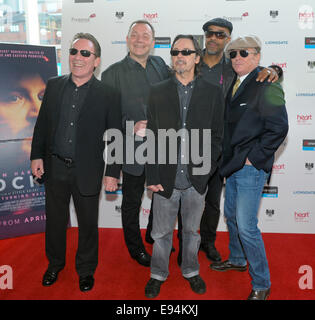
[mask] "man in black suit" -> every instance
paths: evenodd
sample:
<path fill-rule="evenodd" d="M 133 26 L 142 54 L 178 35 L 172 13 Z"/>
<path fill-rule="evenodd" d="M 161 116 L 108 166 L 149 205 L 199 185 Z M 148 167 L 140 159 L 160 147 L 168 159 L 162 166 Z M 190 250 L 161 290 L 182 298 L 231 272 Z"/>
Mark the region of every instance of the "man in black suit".
<path fill-rule="evenodd" d="M 102 82 L 112 87 L 119 92 L 121 96 L 122 114 L 124 134 L 124 144 L 128 150 L 125 155 L 125 160 L 122 167 L 123 176 L 122 187 L 122 203 L 121 207 L 122 223 L 125 242 L 131 257 L 141 265 L 149 267 L 151 257 L 146 250 L 141 235 L 139 221 L 139 214 L 144 191 L 145 175 L 144 164 L 141 164 L 134 158 L 135 150 L 141 146 L 147 121 L 146 115 L 150 86 L 169 77 L 169 71 L 167 66 L 161 57 L 152 55 L 150 53 L 154 46 L 154 28 L 148 21 L 142 20 L 138 20 L 131 23 L 126 40 L 129 52 L 124 59 L 109 66 L 102 74 Z M 126 122 L 133 123 L 134 127 L 128 130 Z M 151 211 L 149 220 L 153 220 Z M 129 147 L 134 143 L 134 149 Z"/>
<path fill-rule="evenodd" d="M 174 73 L 173 77 L 153 86 L 149 100 L 147 136 L 149 141 L 149 131 L 154 133 L 155 141 L 155 162 L 147 165 L 147 186 L 154 192 L 153 211 L 154 211 L 153 228 L 151 235 L 154 240 L 153 254 L 151 261 L 151 277 L 146 286 L 145 291 L 146 298 L 155 298 L 159 293 L 161 284 L 168 278 L 168 269 L 169 257 L 172 246 L 172 238 L 179 207 L 182 220 L 182 259 L 181 268 L 183 277 L 188 280 L 193 291 L 199 294 L 206 293 L 206 286 L 199 274 L 198 252 L 200 243 L 200 236 L 198 232 L 203 211 L 208 179 L 215 172 L 221 152 L 221 147 L 223 132 L 223 124 L 224 104 L 222 92 L 219 87 L 210 84 L 198 76 L 202 53 L 196 40 L 190 35 L 179 35 L 174 40 L 171 51 Z M 167 141 L 165 150 L 160 148 L 162 140 L 160 133 L 164 130 L 177 133 L 175 140 L 176 145 L 172 146 L 172 135 Z M 203 155 L 207 160 L 195 161 L 195 155 Z M 211 137 L 205 134 L 211 130 Z M 176 143 L 180 138 L 180 144 Z"/>
<path fill-rule="evenodd" d="M 79 286 L 81 291 L 87 291 L 92 289 L 94 284 L 94 274 L 98 261 L 98 206 L 104 168 L 103 152 L 105 144 L 103 139 L 104 133 L 107 129 L 114 128 L 121 130 L 121 113 L 118 95 L 111 88 L 107 87 L 94 77 L 93 72 L 100 62 L 101 49 L 99 43 L 90 33 L 79 33 L 74 36 L 69 54 L 70 75 L 52 78 L 48 81 L 38 118 L 34 130 L 31 154 L 31 166 L 33 175 L 38 179 L 45 178 L 46 201 L 46 253 L 49 263 L 48 268 L 44 275 L 42 283 L 45 287 L 51 285 L 57 280 L 58 274 L 65 266 L 66 244 L 66 232 L 69 219 L 69 203 L 72 195 L 78 219 L 79 233 L 78 247 L 76 257 L 76 267 L 79 277 Z M 107 165 L 104 181 L 106 191 L 113 191 L 117 188 L 117 184 L 120 172 L 120 166 L 116 164 Z"/>
<path fill-rule="evenodd" d="M 261 44 L 260 40 L 254 36 L 244 36 L 236 39 L 228 44 L 225 50 L 232 62 L 232 66 L 237 75 L 234 80 L 234 84 L 227 96 L 226 104 L 223 152 L 223 162 L 220 168 L 220 173 L 226 180 L 224 211 L 230 237 L 229 247 L 230 251 L 229 259 L 224 261 L 211 264 L 212 269 L 218 271 L 226 271 L 231 270 L 246 271 L 248 261 L 250 274 L 252 278 L 252 290 L 248 298 L 250 300 L 266 300 L 270 293 L 270 275 L 263 240 L 258 225 L 257 214 L 264 185 L 272 168 L 275 152 L 285 138 L 288 130 L 288 122 L 283 90 L 279 82 L 271 83 L 267 81 L 257 83 L 256 78 L 259 71 Z"/>

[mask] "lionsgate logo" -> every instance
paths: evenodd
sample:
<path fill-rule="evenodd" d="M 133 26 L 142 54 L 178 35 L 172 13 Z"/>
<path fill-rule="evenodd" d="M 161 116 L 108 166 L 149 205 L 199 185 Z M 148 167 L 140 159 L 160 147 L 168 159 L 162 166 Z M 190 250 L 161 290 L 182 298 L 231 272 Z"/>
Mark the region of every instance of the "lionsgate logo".
<path fill-rule="evenodd" d="M 245 12 L 239 16 L 230 17 L 226 16 L 223 16 L 222 18 L 227 20 L 231 22 L 234 22 L 241 21 L 245 18 L 249 16 L 249 13 L 247 12 Z"/>
<path fill-rule="evenodd" d="M 141 164 L 157 165 L 170 164 L 178 164 L 178 150 L 180 150 L 180 163 L 184 165 L 193 164 L 192 175 L 206 175 L 210 172 L 211 166 L 211 129 L 192 129 L 188 130 L 184 128 L 177 131 L 174 129 L 158 129 L 156 133 L 146 127 L 145 136 L 146 137 L 134 134 L 134 121 L 126 121 L 125 145 L 123 135 L 121 131 L 117 129 L 108 129 L 104 135 L 104 140 L 108 142 L 104 154 L 104 158 L 107 164 L 132 164 L 136 163 Z M 136 147 L 135 146 L 136 142 L 143 142 Z M 199 155 L 202 149 L 203 154 Z"/>

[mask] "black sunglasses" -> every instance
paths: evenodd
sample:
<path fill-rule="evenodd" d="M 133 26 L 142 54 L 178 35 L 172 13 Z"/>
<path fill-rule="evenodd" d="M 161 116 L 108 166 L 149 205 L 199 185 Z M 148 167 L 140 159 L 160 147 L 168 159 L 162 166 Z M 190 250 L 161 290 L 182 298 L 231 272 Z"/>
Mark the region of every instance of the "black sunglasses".
<path fill-rule="evenodd" d="M 216 38 L 219 39 L 223 39 L 229 36 L 224 32 L 222 31 L 211 31 L 209 30 L 205 32 L 206 39 L 207 38 L 209 38 L 213 36 L 214 34 Z"/>
<path fill-rule="evenodd" d="M 240 56 L 244 58 L 248 56 L 250 54 L 254 54 L 254 52 L 250 52 L 247 50 L 234 50 L 229 53 L 230 59 L 234 59 L 237 55 L 237 52 L 239 52 Z"/>
<path fill-rule="evenodd" d="M 183 56 L 188 56 L 194 53 L 196 53 L 196 51 L 187 49 L 183 50 L 171 50 L 170 53 L 172 56 L 178 56 L 180 52 Z"/>
<path fill-rule="evenodd" d="M 96 54 L 88 50 L 80 50 L 80 51 L 78 49 L 74 48 L 70 48 L 69 51 L 70 55 L 76 55 L 79 51 L 82 57 L 90 57 L 91 53 L 92 54 L 96 56 Z"/>

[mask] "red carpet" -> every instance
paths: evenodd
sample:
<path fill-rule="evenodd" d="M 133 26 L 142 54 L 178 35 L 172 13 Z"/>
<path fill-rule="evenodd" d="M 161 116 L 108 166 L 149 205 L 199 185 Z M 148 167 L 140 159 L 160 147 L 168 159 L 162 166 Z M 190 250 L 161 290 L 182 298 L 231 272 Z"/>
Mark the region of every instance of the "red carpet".
<path fill-rule="evenodd" d="M 47 262 L 44 252 L 44 234 L 38 234 L 6 240 L 0 240 L 0 265 L 10 265 L 13 270 L 13 289 L 0 290 L 0 300 L 126 300 L 145 300 L 144 287 L 150 276 L 150 268 L 142 267 L 130 258 L 124 243 L 122 229 L 100 229 L 99 263 L 95 276 L 95 285 L 92 291 L 85 293 L 80 292 L 78 285 L 78 278 L 74 266 L 74 260 L 77 241 L 77 228 L 70 228 L 68 232 L 67 263 L 65 268 L 59 275 L 58 281 L 51 287 L 45 287 L 41 285 L 42 276 L 47 266 Z M 315 300 L 315 277 L 312 278 L 312 289 L 299 289 L 299 279 L 304 275 L 299 273 L 300 266 L 308 264 L 315 272 L 315 235 L 293 234 L 263 234 L 271 273 L 272 286 L 270 300 Z M 222 273 L 213 271 L 209 268 L 209 262 L 203 252 L 199 252 L 200 273 L 207 285 L 207 292 L 203 295 L 194 294 L 191 290 L 188 282 L 183 279 L 176 261 L 178 250 L 176 231 L 174 237 L 174 245 L 176 251 L 170 258 L 170 277 L 162 286 L 158 299 L 167 300 L 242 300 L 246 299 L 251 289 L 249 272 L 240 273 L 234 271 Z M 228 232 L 218 232 L 217 247 L 224 260 L 228 255 Z M 151 253 L 152 247 L 147 244 L 147 249 Z"/>

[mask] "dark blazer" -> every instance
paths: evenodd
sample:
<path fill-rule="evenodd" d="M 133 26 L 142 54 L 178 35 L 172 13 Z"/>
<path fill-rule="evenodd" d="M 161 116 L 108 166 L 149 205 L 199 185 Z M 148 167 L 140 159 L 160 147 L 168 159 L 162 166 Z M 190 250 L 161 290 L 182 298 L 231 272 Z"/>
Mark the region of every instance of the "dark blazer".
<path fill-rule="evenodd" d="M 100 191 L 104 172 L 104 162 L 103 155 L 105 144 L 103 140 L 104 133 L 107 129 L 114 128 L 121 130 L 121 113 L 119 99 L 119 95 L 95 78 L 94 78 L 90 86 L 79 116 L 78 121 L 76 146 L 75 167 L 78 185 L 80 192 L 84 195 L 95 195 Z M 70 75 L 52 78 L 48 81 L 40 111 L 35 125 L 30 159 L 44 159 L 45 180 L 50 180 L 50 173 L 52 150 L 60 113 L 60 109 L 63 95 L 63 91 Z M 105 175 L 119 178 L 121 165 L 114 164 L 107 166 Z"/>
<path fill-rule="evenodd" d="M 217 167 L 221 151 L 223 131 L 224 99 L 220 88 L 210 84 L 200 77 L 197 77 L 190 102 L 186 120 L 186 128 L 189 133 L 189 141 L 191 142 L 191 129 L 199 129 L 199 155 L 203 156 L 203 148 L 202 129 L 211 129 L 211 141 L 205 142 L 211 145 L 211 169 L 209 173 L 204 175 L 193 175 L 193 168 L 197 168 L 202 166 L 202 164 L 194 164 L 189 154 L 188 172 L 190 181 L 196 190 L 202 195 L 205 191 L 209 177 L 213 174 Z M 153 131 L 156 137 L 155 146 L 156 150 L 155 154 L 156 158 L 156 164 L 146 164 L 147 185 L 155 185 L 160 184 L 164 187 L 164 192 L 159 192 L 163 197 L 169 198 L 172 194 L 175 183 L 177 164 L 171 164 L 169 157 L 169 146 L 167 143 L 166 154 L 166 164 L 158 164 L 157 133 L 159 129 L 174 129 L 177 131 L 181 129 L 180 108 L 177 90 L 177 86 L 174 79 L 170 78 L 153 86 L 151 92 L 149 100 L 148 117 L 148 121 L 147 128 Z M 191 150 L 191 144 L 188 149 Z M 176 154 L 178 154 L 178 145 Z"/>
<path fill-rule="evenodd" d="M 124 59 L 109 66 L 102 74 L 101 81 L 110 86 L 120 93 L 121 98 L 122 120 L 122 126 L 125 134 L 124 137 L 124 151 L 126 148 L 126 143 L 127 139 L 126 132 L 126 121 L 134 121 L 134 124 L 141 120 L 146 120 L 146 111 L 148 102 L 148 98 L 150 90 L 150 83 L 146 76 L 142 67 L 128 55 Z M 152 66 L 155 74 L 155 81 L 159 82 L 168 78 L 169 76 L 169 70 L 162 57 L 150 55 L 148 59 Z M 140 164 L 136 162 L 132 164 L 125 161 L 122 167 L 123 171 L 136 176 L 140 176 L 144 171 L 144 165 Z M 143 143 L 140 141 L 134 141 L 134 152 Z M 134 135 L 129 133 L 129 138 L 134 138 Z"/>
<path fill-rule="evenodd" d="M 288 121 L 284 97 L 284 93 L 279 83 L 257 82 L 256 79 L 259 69 L 255 68 L 244 80 L 233 97 L 231 97 L 232 86 L 226 101 L 225 124 L 225 128 L 223 152 L 223 163 L 220 169 L 220 175 L 227 177 L 239 170 L 243 167 L 247 157 L 257 170 L 263 169 L 266 172 L 270 172 L 274 161 L 274 154 L 287 135 L 288 129 Z"/>

